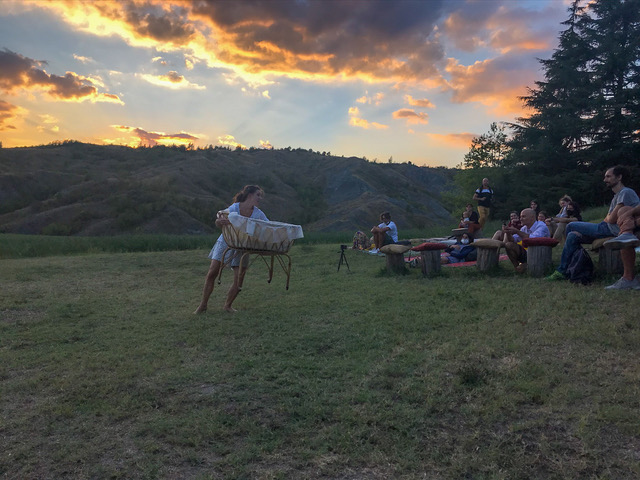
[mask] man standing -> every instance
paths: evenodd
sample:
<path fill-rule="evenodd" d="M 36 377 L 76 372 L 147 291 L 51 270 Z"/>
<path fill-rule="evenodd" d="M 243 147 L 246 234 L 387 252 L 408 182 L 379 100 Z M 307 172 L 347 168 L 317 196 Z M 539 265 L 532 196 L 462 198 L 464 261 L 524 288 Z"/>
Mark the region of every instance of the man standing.
<path fill-rule="evenodd" d="M 632 189 L 625 187 L 624 183 L 629 177 L 629 172 L 625 167 L 616 166 L 607 170 L 604 177 L 604 182 L 614 193 L 608 213 L 602 222 L 595 224 L 587 222 L 570 222 L 566 228 L 566 241 L 562 252 L 560 265 L 554 273 L 549 276 L 546 280 L 558 280 L 565 279 L 565 273 L 572 255 L 582 243 L 589 243 L 598 238 L 604 238 L 618 235 L 620 229 L 617 224 L 618 216 L 622 207 L 634 207 L 640 203 L 638 196 Z"/>
<path fill-rule="evenodd" d="M 489 217 L 492 199 L 494 193 L 489 184 L 489 178 L 483 178 L 481 187 L 476 190 L 473 197 L 474 200 L 478 201 L 479 224 L 481 229 L 483 228 L 488 218 Z"/>
<path fill-rule="evenodd" d="M 518 273 L 523 273 L 526 269 L 527 256 L 525 248 L 519 243 L 525 238 L 532 238 L 549 237 L 550 234 L 545 222 L 536 220 L 536 215 L 535 210 L 529 208 L 522 210 L 520 216 L 522 227 L 519 229 L 513 227 L 503 226 L 505 249 L 510 260 Z"/>
<path fill-rule="evenodd" d="M 391 216 L 389 212 L 383 212 L 380 216 L 381 223 L 377 226 L 372 227 L 371 232 L 373 233 L 375 248 L 368 253 L 375 254 L 379 253 L 379 249 L 384 245 L 393 244 L 398 242 L 398 232 L 395 223 L 391 221 Z"/>

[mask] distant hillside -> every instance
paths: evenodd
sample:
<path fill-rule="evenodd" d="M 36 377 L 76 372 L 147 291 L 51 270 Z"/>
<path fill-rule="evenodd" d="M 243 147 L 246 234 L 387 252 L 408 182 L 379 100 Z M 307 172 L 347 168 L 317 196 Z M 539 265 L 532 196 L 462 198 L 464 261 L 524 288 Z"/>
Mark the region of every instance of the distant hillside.
<path fill-rule="evenodd" d="M 24 148 L 0 148 L 0 232 L 69 235 L 111 235 L 125 233 L 201 234 L 215 232 L 215 212 L 229 205 L 234 194 L 245 184 L 254 183 L 261 185 L 266 193 L 262 208 L 270 219 L 303 225 L 307 231 L 351 231 L 368 228 L 376 222 L 380 212 L 389 210 L 400 229 L 419 228 L 452 223 L 453 219 L 440 202 L 441 194 L 451 188 L 452 169 L 422 167 L 406 164 L 377 164 L 355 157 L 347 158 L 324 155 L 306 150 L 229 150 L 220 148 L 199 150 L 191 150 L 175 147 L 133 148 L 65 142 L 64 144 Z"/>

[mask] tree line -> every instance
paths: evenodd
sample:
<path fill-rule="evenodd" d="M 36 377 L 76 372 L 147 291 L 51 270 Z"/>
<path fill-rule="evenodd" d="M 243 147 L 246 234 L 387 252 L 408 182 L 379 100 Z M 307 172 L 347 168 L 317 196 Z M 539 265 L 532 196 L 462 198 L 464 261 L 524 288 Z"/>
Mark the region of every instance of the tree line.
<path fill-rule="evenodd" d="M 473 139 L 469 152 L 465 156 L 456 180 L 461 188 L 477 187 L 482 177 L 489 177 L 496 187 L 498 214 L 503 215 L 509 210 L 526 205 L 532 197 L 554 205 L 562 194 L 568 193 L 584 206 L 603 205 L 610 197 L 602 184 L 603 172 L 615 164 L 628 165 L 632 171 L 632 188 L 640 188 L 640 0 L 574 0 L 568 8 L 568 18 L 564 21 L 557 48 L 549 59 L 540 59 L 545 78 L 528 89 L 526 95 L 520 98 L 532 113 L 513 122 L 492 123 L 487 133 Z"/>

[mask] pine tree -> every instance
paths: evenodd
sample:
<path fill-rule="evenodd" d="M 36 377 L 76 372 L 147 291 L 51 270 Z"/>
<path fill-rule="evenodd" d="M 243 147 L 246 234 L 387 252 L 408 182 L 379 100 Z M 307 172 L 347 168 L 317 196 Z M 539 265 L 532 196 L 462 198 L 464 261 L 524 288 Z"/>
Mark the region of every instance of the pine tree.
<path fill-rule="evenodd" d="M 518 119 L 518 123 L 511 125 L 515 133 L 509 144 L 513 151 L 510 162 L 515 165 L 524 165 L 554 173 L 596 168 L 601 169 L 614 163 L 639 163 L 640 150 L 640 0 L 596 0 L 588 3 L 583 0 L 574 0 L 569 9 L 569 17 L 563 24 L 567 27 L 560 35 L 559 46 L 550 59 L 540 60 L 545 72 L 544 81 L 539 81 L 522 100 L 533 112 L 531 116 Z"/>

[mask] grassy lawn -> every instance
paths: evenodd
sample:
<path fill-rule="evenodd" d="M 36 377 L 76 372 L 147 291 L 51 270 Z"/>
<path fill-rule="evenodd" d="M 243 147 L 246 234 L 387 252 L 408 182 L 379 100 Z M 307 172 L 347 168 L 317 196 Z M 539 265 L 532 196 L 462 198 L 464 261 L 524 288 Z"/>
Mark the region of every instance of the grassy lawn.
<path fill-rule="evenodd" d="M 205 315 L 194 316 L 208 262 L 206 249 L 142 253 L 104 253 L 0 260 L 0 478 L 76 479 L 116 478 L 228 479 L 324 478 L 349 479 L 634 479 L 640 477 L 640 292 L 608 292 L 602 288 L 615 278 L 601 278 L 588 287 L 521 277 L 505 261 L 498 272 L 481 276 L 474 267 L 445 268 L 439 277 L 426 279 L 414 268 L 406 276 L 388 276 L 383 272 L 384 258 L 347 250 L 350 269 L 338 269 L 339 245 L 304 244 L 293 247 L 291 287 L 285 292 L 283 272 L 276 270 L 270 285 L 264 264 L 253 264 L 233 315 L 220 310 L 231 276 L 226 270 Z"/>

